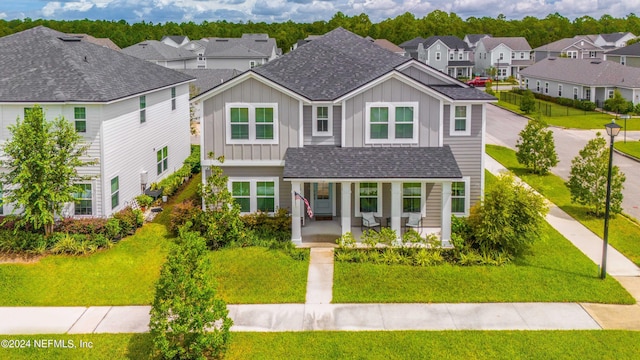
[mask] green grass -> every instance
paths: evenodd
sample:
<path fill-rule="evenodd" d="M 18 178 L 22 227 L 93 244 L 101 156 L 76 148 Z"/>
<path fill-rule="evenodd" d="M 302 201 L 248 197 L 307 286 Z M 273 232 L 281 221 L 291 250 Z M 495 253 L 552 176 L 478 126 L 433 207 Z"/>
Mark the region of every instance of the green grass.
<path fill-rule="evenodd" d="M 569 108 L 569 116 L 565 115 L 568 109 L 552 103 L 546 103 L 551 104 L 553 117 L 543 116 L 543 120 L 550 125 L 567 128 L 582 129 L 598 129 L 604 131 L 604 125 L 611 122 L 611 119 L 615 117 L 611 115 L 599 112 L 585 112 L 579 109 Z M 496 105 L 519 114 L 524 115 L 520 110 L 519 105 L 516 105 L 502 101 L 499 101 Z M 627 131 L 640 130 L 640 118 L 627 119 Z M 622 120 L 618 120 L 618 124 L 624 126 Z M 532 117 L 536 114 L 529 114 L 528 117 Z"/>
<path fill-rule="evenodd" d="M 616 150 L 623 152 L 634 157 L 638 159 L 640 159 L 640 141 L 631 141 L 625 142 L 627 143 L 620 141 L 614 143 L 614 146 Z"/>
<path fill-rule="evenodd" d="M 200 180 L 200 176 L 196 176 L 173 198 L 163 206 L 164 210 L 150 223 L 146 224 L 133 235 L 122 240 L 111 249 L 85 256 L 73 256 L 51 255 L 32 263 L 0 264 L 0 306 L 70 306 L 135 305 L 150 304 L 153 299 L 156 282 L 170 246 L 171 236 L 167 231 L 170 209 L 177 203 L 194 196 Z M 279 303 L 304 302 L 305 296 L 308 261 L 295 261 L 281 251 L 270 251 L 264 248 L 234 248 L 209 253 L 214 269 L 212 276 L 223 299 L 231 303 Z"/>
<path fill-rule="evenodd" d="M 214 269 L 213 274 L 219 284 L 218 295 L 228 303 L 236 304 L 281 303 L 304 303 L 305 299 L 309 260 L 303 261 L 295 260 L 282 251 L 258 247 L 224 249 L 210 253 Z"/>
<path fill-rule="evenodd" d="M 602 218 L 597 218 L 587 213 L 587 209 L 583 206 L 571 202 L 571 195 L 562 178 L 552 174 L 542 176 L 530 174 L 526 168 L 518 163 L 513 150 L 503 147 L 488 144 L 486 148 L 487 153 L 516 175 L 526 182 L 548 199 L 599 236 L 603 237 L 604 225 Z M 615 216 L 610 219 L 609 228 L 609 243 L 636 264 L 640 266 L 640 226 L 624 216 Z"/>
<path fill-rule="evenodd" d="M 311 332 L 267 333 L 232 333 L 230 346 L 224 359 L 383 359 L 540 359 L 635 359 L 640 351 L 640 332 L 600 330 L 596 331 L 404 331 L 382 332 Z M 152 344 L 150 334 L 89 334 L 75 335 L 0 336 L 0 340 L 9 339 L 41 339 L 72 340 L 77 346 L 80 340 L 93 343 L 93 349 L 65 349 L 59 348 L 37 349 L 32 347 L 24 349 L 0 349 L 0 358 L 39 360 L 44 359 L 135 359 L 140 360 L 151 359 Z"/>

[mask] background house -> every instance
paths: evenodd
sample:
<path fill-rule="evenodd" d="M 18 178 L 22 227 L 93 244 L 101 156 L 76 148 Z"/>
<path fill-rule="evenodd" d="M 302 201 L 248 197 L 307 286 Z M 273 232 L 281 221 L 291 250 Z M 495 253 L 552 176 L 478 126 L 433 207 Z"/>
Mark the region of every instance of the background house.
<path fill-rule="evenodd" d="M 500 79 L 505 79 L 511 76 L 518 78 L 520 71 L 533 63 L 531 56 L 531 47 L 524 37 L 487 37 L 480 39 L 474 53 L 474 71 L 476 74 L 489 75 L 489 68 L 496 68 L 496 77 Z"/>
<path fill-rule="evenodd" d="M 547 58 L 521 71 L 524 86 L 534 92 L 556 97 L 561 97 L 573 99 L 585 99 L 596 103 L 598 107 L 602 106 L 605 100 L 612 97 L 614 90 L 618 89 L 624 98 L 636 104 L 640 102 L 640 68 L 628 67 L 612 61 L 557 58 Z"/>
<path fill-rule="evenodd" d="M 546 58 L 555 57 L 553 58 L 564 57 L 574 59 L 603 59 L 605 49 L 593 42 L 589 36 L 585 35 L 579 35 L 572 38 L 565 38 L 539 47 L 534 49 L 534 61 L 540 61 Z"/>
<path fill-rule="evenodd" d="M 165 44 L 176 48 L 181 47 L 189 43 L 190 41 L 188 37 L 186 36 L 163 36 L 161 40 L 159 41 Z"/>
<path fill-rule="evenodd" d="M 172 46 L 156 40 L 147 40 L 122 49 L 122 53 L 160 65 L 172 69 L 191 69 L 197 67 L 197 55 L 185 49 Z"/>
<path fill-rule="evenodd" d="M 601 47 L 606 50 L 625 47 L 628 41 L 636 38 L 635 34 L 628 32 L 618 32 L 616 33 L 603 34 L 593 35 L 589 35 L 592 39 L 595 44 Z"/>
<path fill-rule="evenodd" d="M 426 39 L 418 38 L 411 40 L 400 45 L 403 48 L 414 58 L 430 66 L 455 78 L 462 77 L 467 78 L 472 76 L 473 68 L 473 59 L 467 43 L 454 36 L 431 36 Z"/>
<path fill-rule="evenodd" d="M 125 207 L 128 201 L 142 193 L 142 179 L 147 187 L 180 167 L 190 152 L 189 135 L 189 102 L 188 85 L 192 77 L 63 33 L 40 26 L 22 32 L 0 38 L 0 120 L 2 124 L 1 142 L 10 136 L 8 126 L 24 116 L 25 110 L 37 104 L 42 107 L 48 120 L 62 116 L 75 124 L 76 130 L 89 145 L 88 158 L 99 160 L 97 165 L 78 170 L 83 174 L 96 176 L 93 180 L 83 183 L 84 190 L 79 203 L 66 206 L 64 215 L 91 216 L 107 216 Z M 13 210 L 11 204 L 3 203 L 0 209 L 5 215 Z"/>
<path fill-rule="evenodd" d="M 413 59 L 396 55 L 342 28 L 338 28 L 261 67 L 254 68 L 192 99 L 201 103 L 201 131 L 202 153 L 213 152 L 226 158 L 223 163 L 202 157 L 203 177 L 207 176 L 210 166 L 221 166 L 229 180 L 229 188 L 244 213 L 259 211 L 272 212 L 279 208 L 288 208 L 292 215 L 292 242 L 300 243 L 307 236 L 300 223 L 304 217 L 308 226 L 318 219 L 308 219 L 295 193 L 305 195 L 315 214 L 338 221 L 334 222 L 343 234 L 360 225 L 362 213 L 373 212 L 383 224 L 401 233 L 402 225 L 410 212 L 419 214 L 425 225 L 437 228 L 446 244 L 450 239 L 452 214 L 467 215 L 470 207 L 481 199 L 484 181 L 483 155 L 484 150 L 485 104 L 496 99 Z"/>
<path fill-rule="evenodd" d="M 615 62 L 623 65 L 640 68 L 640 42 L 629 45 L 622 48 L 611 50 L 605 53 L 605 58 L 606 60 Z"/>

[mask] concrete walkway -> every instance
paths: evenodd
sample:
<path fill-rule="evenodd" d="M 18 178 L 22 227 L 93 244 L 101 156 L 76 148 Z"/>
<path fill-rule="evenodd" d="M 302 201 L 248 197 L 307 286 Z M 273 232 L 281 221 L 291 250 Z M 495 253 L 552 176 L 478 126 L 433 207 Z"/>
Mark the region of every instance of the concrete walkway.
<path fill-rule="evenodd" d="M 333 248 L 319 247 L 310 249 L 310 263 L 308 273 L 306 296 L 305 304 L 330 304 L 332 300 L 333 272 L 334 264 L 334 252 Z"/>

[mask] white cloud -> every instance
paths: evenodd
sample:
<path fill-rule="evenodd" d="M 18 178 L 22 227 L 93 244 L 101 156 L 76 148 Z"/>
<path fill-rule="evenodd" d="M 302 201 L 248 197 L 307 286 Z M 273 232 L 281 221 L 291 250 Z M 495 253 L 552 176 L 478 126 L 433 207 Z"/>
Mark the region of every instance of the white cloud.
<path fill-rule="evenodd" d="M 46 17 L 54 17 L 57 13 L 71 11 L 85 12 L 91 9 L 94 5 L 91 1 L 82 0 L 78 2 L 65 2 L 64 5 L 60 2 L 50 2 L 45 5 L 42 9 L 42 14 Z"/>
<path fill-rule="evenodd" d="M 4 19 L 7 18 L 7 14 L 5 12 L 1 12 L 0 15 L 0 19 Z"/>

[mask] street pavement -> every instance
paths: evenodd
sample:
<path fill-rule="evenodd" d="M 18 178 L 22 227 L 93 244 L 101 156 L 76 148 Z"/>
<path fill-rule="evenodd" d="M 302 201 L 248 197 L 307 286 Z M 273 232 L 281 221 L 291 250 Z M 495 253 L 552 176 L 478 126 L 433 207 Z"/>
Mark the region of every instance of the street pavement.
<path fill-rule="evenodd" d="M 519 137 L 519 133 L 526 125 L 528 119 L 493 105 L 488 105 L 486 115 L 487 127 L 486 140 L 488 144 L 494 144 L 508 147 L 515 150 L 515 145 Z M 605 130 L 587 130 L 564 129 L 556 127 L 549 127 L 553 132 L 556 149 L 560 162 L 550 171 L 568 181 L 570 174 L 571 162 L 590 139 L 595 138 L 597 132 L 600 131 L 603 136 L 607 138 Z M 626 176 L 623 193 L 623 212 L 640 221 L 640 163 L 616 153 L 614 157 L 614 162 Z M 640 131 L 627 131 L 627 141 L 636 141 L 640 139 Z M 624 141 L 624 130 L 615 138 L 616 142 Z M 640 119 L 634 119 L 629 121 L 640 121 Z"/>

